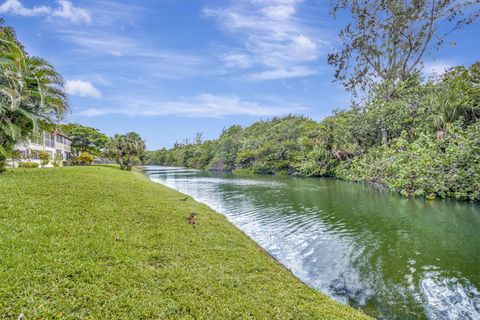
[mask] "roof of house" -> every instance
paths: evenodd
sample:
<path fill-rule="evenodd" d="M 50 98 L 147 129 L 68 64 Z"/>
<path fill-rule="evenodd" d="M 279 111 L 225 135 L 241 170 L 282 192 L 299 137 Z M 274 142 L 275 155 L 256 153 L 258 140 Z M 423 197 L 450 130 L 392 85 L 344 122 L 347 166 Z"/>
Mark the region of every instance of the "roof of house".
<path fill-rule="evenodd" d="M 71 140 L 73 139 L 63 133 L 57 130 L 53 133 L 56 135 L 57 135 L 64 136 L 62 137 L 69 139 L 67 140 Z"/>

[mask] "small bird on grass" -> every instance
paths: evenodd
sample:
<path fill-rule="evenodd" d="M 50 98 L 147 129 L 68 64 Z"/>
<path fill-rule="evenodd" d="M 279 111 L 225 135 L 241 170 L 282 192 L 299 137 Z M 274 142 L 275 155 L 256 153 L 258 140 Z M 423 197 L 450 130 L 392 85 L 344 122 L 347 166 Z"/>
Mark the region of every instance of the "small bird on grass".
<path fill-rule="evenodd" d="M 186 197 L 178 200 L 182 201 L 186 201 L 188 198 L 188 197 Z"/>
<path fill-rule="evenodd" d="M 187 218 L 188 223 L 192 225 L 195 228 L 196 223 L 195 218 L 196 215 L 198 215 L 194 212 L 192 212 Z"/>

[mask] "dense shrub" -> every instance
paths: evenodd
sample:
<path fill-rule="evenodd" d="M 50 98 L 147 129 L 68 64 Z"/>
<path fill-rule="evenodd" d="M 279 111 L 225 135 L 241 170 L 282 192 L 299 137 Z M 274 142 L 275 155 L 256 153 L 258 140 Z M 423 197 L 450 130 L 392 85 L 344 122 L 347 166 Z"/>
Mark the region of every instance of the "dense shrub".
<path fill-rule="evenodd" d="M 85 151 L 78 156 L 76 160 L 79 165 L 91 165 L 94 160 L 94 157 L 89 153 Z"/>
<path fill-rule="evenodd" d="M 235 126 L 225 129 L 219 139 L 203 142 L 198 139 L 175 144 L 174 148 L 147 153 L 146 163 L 173 165 L 210 169 L 263 174 L 293 174 L 305 176 L 331 176 L 354 181 L 368 181 L 408 196 L 447 197 L 480 201 L 480 133 L 479 129 L 480 107 L 480 62 L 468 68 L 462 67 L 453 68 L 435 81 L 423 81 L 418 74 L 397 84 L 394 92 L 387 95 L 380 84 L 363 105 L 355 105 L 348 110 L 339 110 L 319 123 L 301 116 L 290 116 L 257 122 L 246 128 Z"/>
<path fill-rule="evenodd" d="M 43 150 L 38 153 L 38 157 L 41 161 L 41 165 L 43 166 L 47 166 L 50 162 L 50 160 L 51 158 L 49 153 Z"/>
<path fill-rule="evenodd" d="M 55 156 L 52 162 L 54 167 L 60 167 L 62 165 L 63 159 L 63 154 L 61 152 L 57 152 L 55 155 Z"/>
<path fill-rule="evenodd" d="M 273 174 L 275 173 L 274 166 L 266 162 L 260 161 L 258 161 L 254 163 L 252 167 L 252 172 L 258 174 Z"/>
<path fill-rule="evenodd" d="M 478 123 L 468 127 L 465 131 L 458 127 L 446 139 L 439 139 L 433 134 L 423 134 L 417 139 L 409 143 L 405 135 L 395 139 L 387 146 L 381 146 L 371 149 L 366 155 L 354 159 L 347 165 L 337 170 L 337 176 L 345 179 L 359 181 L 369 181 L 380 184 L 406 195 L 436 197 L 444 198 L 449 197 L 471 200 L 480 200 L 480 127 Z"/>
<path fill-rule="evenodd" d="M 31 162 L 20 162 L 18 165 L 19 168 L 37 168 L 39 167 L 39 163 Z"/>
<path fill-rule="evenodd" d="M 16 149 L 12 150 L 10 158 L 16 160 L 22 159 L 22 154 L 20 150 Z"/>

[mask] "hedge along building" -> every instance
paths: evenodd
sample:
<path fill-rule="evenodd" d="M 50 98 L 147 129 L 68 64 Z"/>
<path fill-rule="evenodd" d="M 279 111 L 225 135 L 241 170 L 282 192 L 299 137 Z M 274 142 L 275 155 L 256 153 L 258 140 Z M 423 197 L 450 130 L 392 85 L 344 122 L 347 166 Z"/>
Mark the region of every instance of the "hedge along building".
<path fill-rule="evenodd" d="M 67 136 L 57 131 L 52 133 L 47 131 L 43 131 L 36 135 L 30 140 L 23 142 L 17 144 L 13 149 L 19 151 L 20 159 L 12 159 L 13 166 L 18 166 L 18 163 L 22 161 L 34 162 L 39 164 L 43 161 L 39 157 L 40 152 L 44 151 L 49 154 L 51 161 L 57 161 L 61 166 L 63 161 L 71 160 L 71 146 L 72 140 Z M 48 165 L 51 166 L 52 162 Z"/>

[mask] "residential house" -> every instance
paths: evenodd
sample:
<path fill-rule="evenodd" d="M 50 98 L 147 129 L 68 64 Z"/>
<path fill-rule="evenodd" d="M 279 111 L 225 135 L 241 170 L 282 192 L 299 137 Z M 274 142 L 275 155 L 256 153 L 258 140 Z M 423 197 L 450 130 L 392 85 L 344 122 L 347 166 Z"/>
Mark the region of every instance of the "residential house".
<path fill-rule="evenodd" d="M 72 158 L 71 147 L 72 140 L 67 136 L 59 132 L 52 133 L 44 131 L 39 134 L 35 135 L 31 140 L 17 144 L 13 149 L 19 150 L 21 154 L 21 161 L 36 162 L 40 164 L 39 153 L 40 151 L 44 151 L 48 153 L 52 161 L 57 161 L 61 166 L 63 161 L 69 160 Z M 15 162 L 13 166 L 16 166 Z"/>

